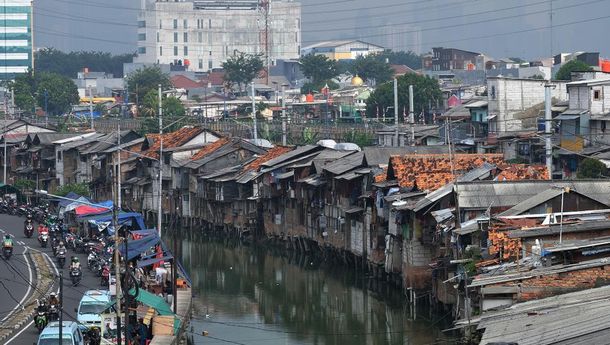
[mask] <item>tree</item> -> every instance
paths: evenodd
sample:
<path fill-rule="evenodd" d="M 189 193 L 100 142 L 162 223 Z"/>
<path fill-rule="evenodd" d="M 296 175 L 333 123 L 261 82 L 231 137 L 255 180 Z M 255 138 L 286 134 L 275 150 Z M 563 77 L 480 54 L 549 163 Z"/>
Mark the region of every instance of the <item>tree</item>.
<path fill-rule="evenodd" d="M 131 73 L 127 76 L 127 85 L 131 95 L 134 92 L 140 103 L 150 91 L 158 92 L 158 86 L 160 83 L 163 89 L 168 89 L 172 87 L 170 79 L 168 74 L 162 72 L 158 66 L 151 67 L 145 67 L 137 70 Z"/>
<path fill-rule="evenodd" d="M 398 101 L 399 109 L 408 108 L 409 102 L 409 85 L 413 85 L 414 89 L 414 111 L 417 114 L 428 109 L 429 103 L 435 104 L 437 100 L 441 100 L 442 93 L 439 87 L 438 81 L 429 77 L 415 74 L 407 74 L 402 76 L 398 77 Z M 389 107 L 393 107 L 394 102 L 393 95 L 393 82 L 388 82 L 379 86 L 370 96 L 367 101 L 367 114 L 370 118 L 376 116 L 377 112 L 381 113 Z"/>
<path fill-rule="evenodd" d="M 411 51 L 396 51 L 386 50 L 386 51 L 375 56 L 381 61 L 386 61 L 390 64 L 395 65 L 405 65 L 412 69 L 416 70 L 422 68 L 422 57 L 419 55 Z"/>
<path fill-rule="evenodd" d="M 36 91 L 36 96 L 37 104 L 51 114 L 60 115 L 70 111 L 72 105 L 78 103 L 79 101 L 78 89 L 72 80 L 56 73 L 46 72 L 42 72 L 35 75 Z"/>
<path fill-rule="evenodd" d="M 326 86 L 330 87 L 329 88 L 329 89 L 334 90 L 339 88 L 338 84 L 331 80 L 324 80 L 326 81 L 312 82 L 305 82 L 301 88 L 301 93 L 304 94 L 320 92 Z"/>
<path fill-rule="evenodd" d="M 579 165 L 577 171 L 577 178 L 582 179 L 592 178 L 597 179 L 603 177 L 607 169 L 604 163 L 596 159 L 590 158 L 585 158 Z"/>
<path fill-rule="evenodd" d="M 71 184 L 66 184 L 63 186 L 59 187 L 55 190 L 54 194 L 61 196 L 64 196 L 71 192 L 75 193 L 82 196 L 89 196 L 90 192 L 89 189 L 89 185 L 86 183 L 75 183 Z"/>
<path fill-rule="evenodd" d="M 337 62 L 323 55 L 310 54 L 300 58 L 299 62 L 302 73 L 313 83 L 316 84 L 322 83 L 334 78 L 339 75 Z"/>
<path fill-rule="evenodd" d="M 571 60 L 563 65 L 558 71 L 555 76 L 555 80 L 571 80 L 571 72 L 588 72 L 594 70 L 589 65 L 584 62 L 577 60 Z"/>
<path fill-rule="evenodd" d="M 366 80 L 375 80 L 379 83 L 385 82 L 391 79 L 393 75 L 393 71 L 387 63 L 376 55 L 369 55 L 365 57 L 359 55 L 351 65 L 350 71 L 353 75 L 357 75 Z"/>
<path fill-rule="evenodd" d="M 239 52 L 239 53 L 228 58 L 222 65 L 225 73 L 223 78 L 228 85 L 237 85 L 240 92 L 242 91 L 242 87 L 252 82 L 263 68 L 263 62 L 260 54 L 255 55 Z"/>
<path fill-rule="evenodd" d="M 181 117 L 186 114 L 186 110 L 184 106 L 181 101 L 177 98 L 172 96 L 164 96 L 163 101 L 163 117 Z M 142 104 L 142 115 L 146 116 L 153 117 L 158 115 L 158 109 L 159 105 L 158 100 L 158 91 L 150 90 L 144 97 Z"/>
<path fill-rule="evenodd" d="M 53 72 L 71 78 L 75 78 L 78 72 L 82 72 L 84 68 L 88 68 L 90 71 L 110 73 L 115 77 L 119 78 L 123 77 L 123 64 L 132 61 L 135 54 L 130 54 L 112 55 L 106 52 L 87 52 L 83 51 L 66 53 L 53 48 L 45 48 L 35 52 L 35 68 L 36 72 Z"/>
<path fill-rule="evenodd" d="M 69 111 L 72 105 L 78 103 L 79 99 L 78 91 L 76 86 L 72 80 L 56 73 L 46 72 L 41 72 L 34 75 L 30 73 L 16 77 L 14 82 L 10 83 L 9 87 L 14 91 L 15 97 L 15 103 L 17 107 L 26 112 L 32 111 L 36 105 L 44 109 L 46 107 L 49 113 L 59 115 Z"/>

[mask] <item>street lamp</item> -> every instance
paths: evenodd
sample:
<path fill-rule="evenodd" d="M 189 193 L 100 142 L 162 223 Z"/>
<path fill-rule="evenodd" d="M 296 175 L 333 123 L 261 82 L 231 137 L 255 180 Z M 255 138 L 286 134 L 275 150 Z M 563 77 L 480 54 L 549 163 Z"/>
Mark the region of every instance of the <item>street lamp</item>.
<path fill-rule="evenodd" d="M 120 280 L 119 242 L 118 221 L 118 215 L 116 201 L 112 207 L 92 203 L 87 201 L 83 201 L 53 194 L 52 194 L 45 190 L 35 190 L 35 193 L 38 194 L 58 199 L 76 202 L 86 205 L 102 208 L 113 212 L 112 223 L 114 228 L 115 250 L 115 275 L 116 303 L 117 333 L 117 343 L 121 345 L 121 307 L 120 303 L 121 299 Z M 62 333 L 63 309 L 63 298 L 62 299 L 61 303 L 62 307 L 60 313 L 60 331 Z M 61 290 L 59 295 L 63 297 L 64 296 Z M 126 247 L 126 256 L 127 254 L 127 245 Z M 126 340 L 128 337 L 126 331 Z M 63 290 L 63 286 L 59 287 Z M 125 322 L 128 322 L 127 317 Z M 60 340 L 61 338 L 61 333 L 60 334 Z"/>

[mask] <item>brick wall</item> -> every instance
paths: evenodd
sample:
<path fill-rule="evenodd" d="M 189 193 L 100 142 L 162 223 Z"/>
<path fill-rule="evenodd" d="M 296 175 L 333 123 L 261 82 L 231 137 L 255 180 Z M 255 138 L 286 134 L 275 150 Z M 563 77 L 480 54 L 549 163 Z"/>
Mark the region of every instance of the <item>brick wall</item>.
<path fill-rule="evenodd" d="M 556 274 L 546 275 L 520 281 L 515 281 L 490 285 L 495 287 L 506 286 L 520 286 L 521 291 L 517 297 L 517 301 L 524 301 L 552 296 L 575 291 L 587 289 L 610 284 L 610 264 L 604 266 Z"/>

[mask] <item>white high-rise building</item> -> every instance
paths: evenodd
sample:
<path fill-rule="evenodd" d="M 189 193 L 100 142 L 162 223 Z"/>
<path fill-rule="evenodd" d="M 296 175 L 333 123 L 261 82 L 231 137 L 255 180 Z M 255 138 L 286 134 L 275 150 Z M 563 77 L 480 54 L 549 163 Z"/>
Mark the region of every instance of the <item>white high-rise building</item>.
<path fill-rule="evenodd" d="M 134 62 L 168 64 L 178 64 L 189 65 L 188 70 L 202 72 L 221 67 L 226 59 L 237 52 L 265 55 L 268 49 L 270 62 L 280 59 L 295 59 L 299 57 L 301 41 L 301 6 L 299 2 L 288 0 L 215 0 L 193 1 L 166 1 L 142 0 L 142 10 L 138 17 L 138 56 Z"/>

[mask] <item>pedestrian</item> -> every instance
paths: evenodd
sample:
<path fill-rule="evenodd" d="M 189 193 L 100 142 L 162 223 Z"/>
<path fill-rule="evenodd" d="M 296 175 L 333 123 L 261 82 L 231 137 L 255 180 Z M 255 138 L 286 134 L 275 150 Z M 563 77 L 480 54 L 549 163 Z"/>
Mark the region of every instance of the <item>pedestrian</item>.
<path fill-rule="evenodd" d="M 148 338 L 148 328 L 144 323 L 144 322 L 143 318 L 139 318 L 138 321 L 138 334 L 140 341 L 140 345 L 145 345 Z"/>
<path fill-rule="evenodd" d="M 167 273 L 167 271 L 164 266 L 164 262 L 162 261 L 161 260 L 159 267 L 158 266 L 155 270 L 155 279 L 157 284 L 162 286 L 164 280 Z"/>

